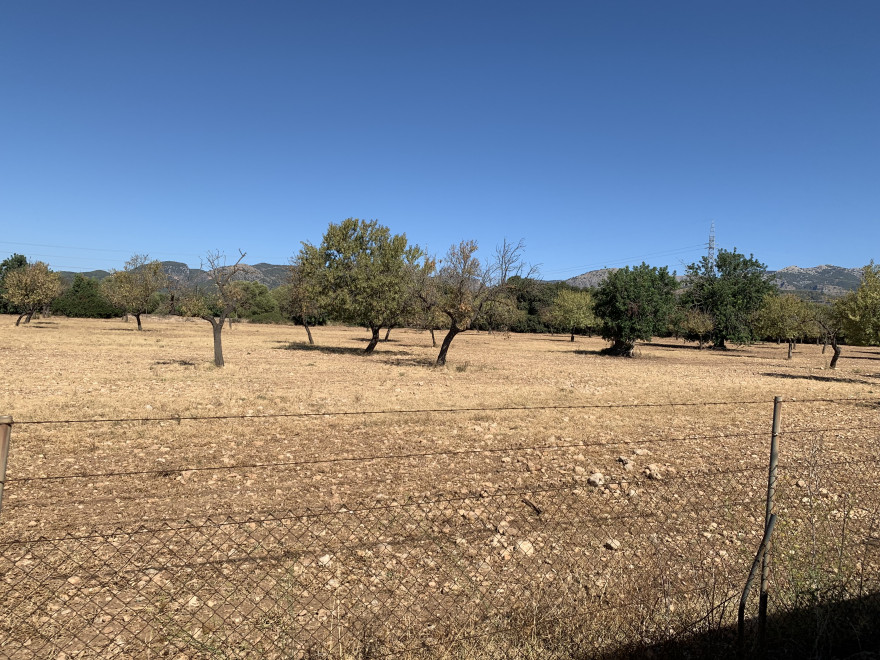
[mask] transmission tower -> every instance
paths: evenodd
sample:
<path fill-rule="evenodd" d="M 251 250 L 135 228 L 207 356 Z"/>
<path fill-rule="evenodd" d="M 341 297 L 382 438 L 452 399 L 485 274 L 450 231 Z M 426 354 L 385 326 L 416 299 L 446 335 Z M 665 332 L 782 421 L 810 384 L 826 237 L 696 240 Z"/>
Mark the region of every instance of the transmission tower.
<path fill-rule="evenodd" d="M 715 258 L 716 252 L 714 220 L 711 224 L 708 246 L 708 262 L 710 274 L 714 276 L 715 268 Z"/>

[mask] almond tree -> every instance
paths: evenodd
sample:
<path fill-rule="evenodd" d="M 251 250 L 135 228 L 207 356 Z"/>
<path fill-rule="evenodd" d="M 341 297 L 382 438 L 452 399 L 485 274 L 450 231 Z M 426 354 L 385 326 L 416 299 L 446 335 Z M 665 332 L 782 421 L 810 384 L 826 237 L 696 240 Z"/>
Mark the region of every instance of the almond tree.
<path fill-rule="evenodd" d="M 211 283 L 205 288 L 198 288 L 184 293 L 177 307 L 178 314 L 204 319 L 211 324 L 213 333 L 214 353 L 214 365 L 221 368 L 225 365 L 222 349 L 222 330 L 226 321 L 234 313 L 241 302 L 242 290 L 231 285 L 237 273 L 242 270 L 245 253 L 240 251 L 240 256 L 234 264 L 227 266 L 225 255 L 217 251 L 207 253 L 203 266 L 208 265 L 207 273 Z"/>
<path fill-rule="evenodd" d="M 771 295 L 765 297 L 761 307 L 755 315 L 756 330 L 765 337 L 787 342 L 788 346 L 787 359 L 791 359 L 794 343 L 798 338 L 803 336 L 815 322 L 815 315 L 809 304 L 800 298 L 791 294 Z"/>
<path fill-rule="evenodd" d="M 61 283 L 60 276 L 50 270 L 47 264 L 39 261 L 7 272 L 4 278 L 4 298 L 21 312 L 14 325 L 18 326 L 24 317 L 26 324 L 30 322 L 34 314 L 47 306 L 61 294 Z"/>
<path fill-rule="evenodd" d="M 474 240 L 463 241 L 456 245 L 451 246 L 434 281 L 437 288 L 437 308 L 449 319 L 449 328 L 443 340 L 436 362 L 438 366 L 445 365 L 449 347 L 457 335 L 470 329 L 477 323 L 485 319 L 493 307 L 508 303 L 511 297 L 510 279 L 515 276 L 530 278 L 534 275 L 534 268 L 530 268 L 526 275 L 522 275 L 525 265 L 521 256 L 525 248 L 522 240 L 515 244 L 509 242 L 505 239 L 484 267 L 476 256 L 478 246 Z"/>
<path fill-rule="evenodd" d="M 836 303 L 836 309 L 839 315 L 844 335 L 848 343 L 860 345 L 880 345 L 880 265 L 876 265 L 872 261 L 862 269 L 862 282 L 857 290 L 846 295 Z"/>
<path fill-rule="evenodd" d="M 575 331 L 579 329 L 586 329 L 595 324 L 596 320 L 593 310 L 593 297 L 589 291 L 580 290 L 562 289 L 556 295 L 546 315 L 548 321 L 553 328 L 567 330 L 570 334 L 570 341 L 575 342 Z"/>
<path fill-rule="evenodd" d="M 315 285 L 330 314 L 339 320 L 369 328 L 372 337 L 363 353 L 371 354 L 378 343 L 381 328 L 399 325 L 404 317 L 411 294 L 411 280 L 408 276 L 408 269 L 416 266 L 425 255 L 417 245 L 409 245 L 405 234 L 392 235 L 389 229 L 377 222 L 349 218 L 338 224 L 330 224 L 319 246 L 304 243 L 297 260 L 314 279 Z"/>
<path fill-rule="evenodd" d="M 168 286 L 168 278 L 159 260 L 149 260 L 148 255 L 135 254 L 126 263 L 123 271 L 114 271 L 101 283 L 105 296 L 117 307 L 134 316 L 137 322 L 137 330 L 142 330 L 141 316 L 157 309 L 156 294 L 162 289 Z"/>

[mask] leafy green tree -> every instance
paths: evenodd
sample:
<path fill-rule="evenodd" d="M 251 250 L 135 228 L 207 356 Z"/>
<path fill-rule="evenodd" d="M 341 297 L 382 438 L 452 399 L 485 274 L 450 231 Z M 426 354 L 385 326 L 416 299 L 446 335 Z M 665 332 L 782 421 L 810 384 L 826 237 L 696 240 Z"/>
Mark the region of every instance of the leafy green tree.
<path fill-rule="evenodd" d="M 836 303 L 836 308 L 847 343 L 862 345 L 880 345 L 880 265 L 876 265 L 872 261 L 862 269 L 862 282 L 857 290 L 846 295 Z"/>
<path fill-rule="evenodd" d="M 809 332 L 815 323 L 815 314 L 810 304 L 798 297 L 791 294 L 772 294 L 766 296 L 755 316 L 755 329 L 763 337 L 787 342 L 788 346 L 787 359 L 791 359 L 795 341 Z"/>
<path fill-rule="evenodd" d="M 0 313 L 17 313 L 18 311 L 5 297 L 6 288 L 4 282 L 6 274 L 11 271 L 28 266 L 26 256 L 15 253 L 0 263 Z"/>
<path fill-rule="evenodd" d="M 149 260 L 148 255 L 135 254 L 126 263 L 123 271 L 114 271 L 101 283 L 105 294 L 112 304 L 126 312 L 136 317 L 138 331 L 142 330 L 141 316 L 155 311 L 160 305 L 159 292 L 168 286 L 169 281 L 161 263 L 157 260 Z"/>
<path fill-rule="evenodd" d="M 205 288 L 193 289 L 185 292 L 177 298 L 176 311 L 179 315 L 200 318 L 211 323 L 213 334 L 214 356 L 215 366 L 222 368 L 225 364 L 222 347 L 222 330 L 226 321 L 235 313 L 242 301 L 242 289 L 233 286 L 234 278 L 242 269 L 242 261 L 246 255 L 243 251 L 233 265 L 227 265 L 225 256 L 221 252 L 214 251 L 208 253 L 205 259 L 211 284 Z"/>
<path fill-rule="evenodd" d="M 59 275 L 51 271 L 46 263 L 38 261 L 24 267 L 13 269 L 4 275 L 5 299 L 20 312 L 16 322 L 17 327 L 25 317 L 25 324 L 29 323 L 36 312 L 47 307 L 56 298 L 60 295 L 62 287 Z"/>
<path fill-rule="evenodd" d="M 636 340 L 649 341 L 654 335 L 666 330 L 668 318 L 675 305 L 675 292 L 677 285 L 674 273 L 670 275 L 666 267 L 658 268 L 643 263 L 636 267 L 619 269 L 610 274 L 596 290 L 594 312 L 601 322 L 600 331 L 603 338 L 614 343 L 605 351 L 611 355 L 633 357 Z"/>
<path fill-rule="evenodd" d="M 578 290 L 564 289 L 559 291 L 554 299 L 547 315 L 547 320 L 556 330 L 563 330 L 570 333 L 570 341 L 575 342 L 575 331 L 583 331 L 595 325 L 596 319 L 593 308 L 594 303 L 592 294 L 586 290 Z"/>
<path fill-rule="evenodd" d="M 111 318 L 119 315 L 121 310 L 115 306 L 104 294 L 98 280 L 76 273 L 72 283 L 52 303 L 52 312 L 72 318 Z"/>
<path fill-rule="evenodd" d="M 338 224 L 331 224 L 318 247 L 305 242 L 296 259 L 313 280 L 313 286 L 332 317 L 369 328 L 372 337 L 363 353 L 371 354 L 378 343 L 381 328 L 399 325 L 404 317 L 411 294 L 411 280 L 408 276 L 408 269 L 415 266 L 425 255 L 417 245 L 409 245 L 405 234 L 391 234 L 390 230 L 377 222 L 349 218 Z"/>
<path fill-rule="evenodd" d="M 707 257 L 687 267 L 685 283 L 686 288 L 682 297 L 685 308 L 698 310 L 712 317 L 713 328 L 710 334 L 714 347 L 725 348 L 728 341 L 739 344 L 749 343 L 755 339 L 753 319 L 765 296 L 776 289 L 767 276 L 766 267 L 752 256 L 747 257 L 737 252 L 720 249 L 713 264 Z"/>
<path fill-rule="evenodd" d="M 505 239 L 484 267 L 476 256 L 478 246 L 474 240 L 463 241 L 450 247 L 437 275 L 433 280 L 436 286 L 437 309 L 448 318 L 448 330 L 441 345 L 436 364 L 440 366 L 445 365 L 449 346 L 457 335 L 482 323 L 488 323 L 488 317 L 494 306 L 496 313 L 499 306 L 511 304 L 513 297 L 511 279 L 516 276 L 523 277 L 524 264 L 521 256 L 525 248 L 523 241 L 513 244 Z M 525 276 L 531 278 L 532 272 Z"/>
<path fill-rule="evenodd" d="M 310 259 L 302 262 L 303 252 L 293 259 L 289 268 L 287 283 L 275 290 L 281 312 L 295 323 L 302 324 L 307 334 L 309 344 L 314 345 L 311 327 L 324 321 L 325 317 L 321 284 L 319 273 L 323 266 L 318 259 Z"/>
<path fill-rule="evenodd" d="M 683 309 L 679 308 L 676 320 L 677 324 L 676 330 L 680 332 L 686 341 L 696 341 L 700 350 L 702 350 L 708 338 L 711 334 L 714 328 L 714 320 L 710 314 L 698 309 Z"/>
<path fill-rule="evenodd" d="M 842 335 L 844 325 L 842 309 L 838 305 L 825 303 L 812 303 L 812 316 L 823 340 L 822 354 L 825 354 L 828 345 L 832 345 L 833 355 L 829 367 L 836 370 L 841 351 L 838 340 Z"/>
<path fill-rule="evenodd" d="M 267 286 L 257 281 L 236 280 L 229 285 L 234 289 L 235 297 L 239 300 L 235 314 L 236 318 L 246 319 L 252 322 L 265 323 L 280 322 L 282 318 L 278 302 L 271 294 Z"/>

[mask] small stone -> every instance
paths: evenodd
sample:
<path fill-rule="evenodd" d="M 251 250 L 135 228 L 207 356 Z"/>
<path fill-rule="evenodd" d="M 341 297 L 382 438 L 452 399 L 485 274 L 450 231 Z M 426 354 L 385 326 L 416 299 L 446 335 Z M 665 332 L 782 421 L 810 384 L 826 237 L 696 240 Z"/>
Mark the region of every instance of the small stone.
<path fill-rule="evenodd" d="M 645 468 L 644 472 L 649 479 L 658 480 L 663 480 L 663 475 L 662 470 L 658 464 L 650 464 Z"/>
<path fill-rule="evenodd" d="M 510 526 L 507 521 L 501 521 L 496 527 L 496 531 L 500 534 L 504 535 Z"/>
<path fill-rule="evenodd" d="M 601 472 L 596 472 L 591 475 L 588 480 L 588 484 L 592 486 L 596 487 L 600 486 L 604 484 L 604 477 Z"/>
<path fill-rule="evenodd" d="M 319 565 L 324 566 L 328 565 L 331 561 L 332 560 L 332 556 L 330 554 L 326 554 L 317 560 Z"/>
<path fill-rule="evenodd" d="M 533 544 L 527 540 L 520 540 L 516 542 L 516 549 L 524 555 L 529 556 L 533 555 L 535 551 Z"/>
<path fill-rule="evenodd" d="M 638 448 L 633 450 L 633 454 L 636 455 L 641 456 L 650 454 L 650 451 L 646 449 L 642 448 Z"/>
<path fill-rule="evenodd" d="M 620 550 L 621 544 L 618 540 L 614 539 L 608 539 L 604 542 L 603 547 L 610 550 L 615 551 Z"/>
<path fill-rule="evenodd" d="M 575 466 L 574 470 L 575 474 L 580 475 L 582 475 L 586 473 L 586 471 L 583 467 L 579 466 Z"/>
<path fill-rule="evenodd" d="M 76 586 L 82 583 L 82 579 L 80 577 L 76 576 L 72 576 L 68 578 L 67 582 L 72 585 Z"/>
<path fill-rule="evenodd" d="M 808 486 L 807 485 L 806 481 L 802 480 L 798 480 L 796 483 L 797 486 L 801 488 L 805 488 Z"/>

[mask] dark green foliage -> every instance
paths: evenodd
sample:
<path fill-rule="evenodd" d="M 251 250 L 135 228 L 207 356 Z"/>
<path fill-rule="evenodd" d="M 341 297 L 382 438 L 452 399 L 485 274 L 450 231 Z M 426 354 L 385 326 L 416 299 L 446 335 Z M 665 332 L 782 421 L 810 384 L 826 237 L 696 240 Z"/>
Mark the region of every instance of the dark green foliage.
<path fill-rule="evenodd" d="M 72 284 L 52 304 L 52 312 L 69 317 L 88 318 L 110 318 L 122 315 L 123 311 L 111 304 L 103 294 L 99 282 L 94 279 L 86 277 L 80 274 L 76 274 Z"/>
<path fill-rule="evenodd" d="M 509 279 L 512 293 L 515 297 L 517 306 L 522 314 L 511 327 L 511 331 L 516 332 L 549 333 L 555 331 L 547 321 L 546 313 L 561 290 L 576 291 L 581 290 L 562 281 L 548 282 L 516 276 Z"/>
<path fill-rule="evenodd" d="M 728 341 L 738 344 L 750 343 L 756 339 L 753 316 L 761 306 L 765 296 L 774 291 L 776 287 L 767 276 L 766 267 L 751 255 L 747 257 L 737 252 L 720 249 L 713 265 L 706 256 L 699 262 L 687 266 L 686 289 L 682 297 L 683 306 L 687 309 L 697 310 L 710 316 L 714 327 L 709 335 L 714 347 L 723 348 Z"/>
<path fill-rule="evenodd" d="M 5 290 L 4 283 L 4 279 L 7 273 L 13 270 L 27 266 L 27 260 L 25 256 L 20 254 L 15 253 L 0 263 L 0 313 L 18 313 L 19 311 L 14 305 L 6 300 L 4 296 Z"/>
<path fill-rule="evenodd" d="M 280 312 L 278 302 L 270 293 L 269 289 L 265 285 L 255 281 L 234 281 L 229 286 L 235 291 L 238 301 L 236 313 L 237 318 L 253 320 L 257 317 L 261 318 L 274 317 L 279 321 L 283 318 Z"/>
<path fill-rule="evenodd" d="M 594 313 L 601 322 L 600 333 L 604 339 L 614 342 L 607 352 L 615 355 L 632 356 L 636 340 L 646 341 L 666 329 L 669 316 L 675 305 L 675 292 L 677 284 L 674 274 L 670 274 L 666 267 L 656 268 L 643 263 L 638 267 L 620 269 L 614 272 L 600 285 L 595 294 Z"/>

